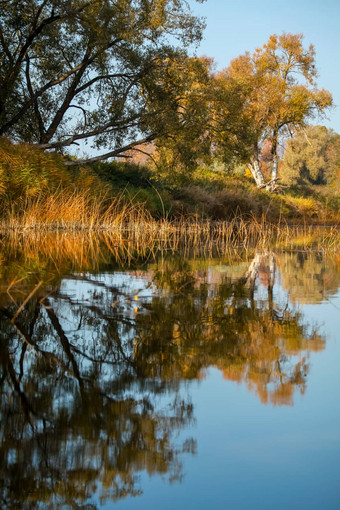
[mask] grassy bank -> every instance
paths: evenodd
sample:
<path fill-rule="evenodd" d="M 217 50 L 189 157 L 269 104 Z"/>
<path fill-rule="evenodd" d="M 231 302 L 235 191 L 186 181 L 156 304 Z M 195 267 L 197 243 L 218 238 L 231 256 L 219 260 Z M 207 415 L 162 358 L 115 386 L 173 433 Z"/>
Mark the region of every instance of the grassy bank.
<path fill-rule="evenodd" d="M 90 168 L 65 167 L 63 158 L 55 154 L 44 153 L 29 145 L 14 145 L 4 139 L 0 139 L 0 226 L 4 229 L 113 229 L 139 228 L 151 231 L 157 228 L 153 225 L 161 220 L 163 227 L 169 230 L 172 223 L 174 229 L 185 221 L 192 225 L 200 221 L 213 222 L 229 221 L 233 225 L 247 226 L 248 230 L 279 225 L 283 228 L 288 224 L 332 224 L 339 224 L 340 194 L 338 184 L 331 187 L 321 186 L 287 187 L 275 194 L 257 189 L 250 179 L 242 175 L 232 176 L 206 168 L 199 168 L 189 174 L 172 172 L 124 162 L 98 163 Z"/>

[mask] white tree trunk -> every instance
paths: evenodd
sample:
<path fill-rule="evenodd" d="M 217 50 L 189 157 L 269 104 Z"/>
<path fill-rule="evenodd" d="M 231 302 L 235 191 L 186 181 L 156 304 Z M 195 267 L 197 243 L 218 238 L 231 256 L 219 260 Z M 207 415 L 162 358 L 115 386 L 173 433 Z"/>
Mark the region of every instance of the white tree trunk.
<path fill-rule="evenodd" d="M 253 176 L 255 181 L 258 188 L 261 188 L 265 186 L 265 181 L 260 167 L 259 162 L 256 158 L 254 158 L 249 165 L 249 168 Z"/>
<path fill-rule="evenodd" d="M 273 157 L 272 175 L 271 176 L 272 181 L 276 181 L 278 178 L 278 157 L 276 153 Z"/>

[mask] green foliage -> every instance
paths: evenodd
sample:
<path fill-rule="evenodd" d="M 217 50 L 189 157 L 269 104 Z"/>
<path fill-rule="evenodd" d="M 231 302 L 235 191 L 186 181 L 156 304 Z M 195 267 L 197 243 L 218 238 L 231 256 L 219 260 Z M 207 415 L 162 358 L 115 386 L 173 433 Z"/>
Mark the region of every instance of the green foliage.
<path fill-rule="evenodd" d="M 208 128 L 210 123 L 211 113 L 211 93 L 213 86 L 213 79 L 211 74 L 212 60 L 205 58 L 178 59 L 167 63 L 166 74 L 160 77 L 155 76 L 153 87 L 150 87 L 149 104 L 155 124 L 155 129 L 159 129 L 160 123 L 164 125 L 163 134 L 157 138 L 155 143 L 157 148 L 156 157 L 158 167 L 162 168 L 167 167 L 176 172 L 180 169 L 184 171 L 192 171 L 197 165 L 198 161 L 209 160 L 211 155 L 211 135 Z M 164 95 L 161 88 L 166 88 L 168 96 L 161 115 L 157 115 L 155 109 L 158 103 L 158 96 L 160 92 Z"/>
<path fill-rule="evenodd" d="M 184 62 L 181 68 L 176 64 L 176 72 L 185 77 L 177 91 L 183 98 L 176 111 L 172 127 L 167 135 L 156 140 L 157 151 L 156 153 L 157 165 L 164 174 L 168 173 L 169 177 L 179 182 L 181 178 L 179 173 L 190 172 L 203 165 L 208 166 L 218 164 L 225 171 L 231 171 L 237 164 L 248 160 L 254 141 L 254 136 L 251 123 L 244 110 L 246 105 L 245 92 L 236 81 L 225 79 L 223 72 L 215 76 L 212 59 L 202 58 Z M 167 114 L 168 122 L 171 116 Z"/>
<path fill-rule="evenodd" d="M 127 162 L 100 162 L 92 165 L 92 169 L 99 178 L 104 182 L 109 184 L 114 194 L 118 193 L 121 197 L 125 197 L 134 204 L 141 204 L 151 213 L 153 217 L 160 217 L 169 214 L 172 207 L 167 188 L 169 187 L 166 182 L 159 180 L 149 167 Z"/>
<path fill-rule="evenodd" d="M 287 141 L 284 156 L 282 162 L 282 175 L 284 183 L 293 184 L 301 184 L 305 182 L 312 184 L 330 184 L 335 182 L 338 177 L 338 170 L 340 166 L 340 136 L 333 131 L 323 126 L 306 126 L 308 127 L 297 130 L 292 138 Z"/>
<path fill-rule="evenodd" d="M 121 162 L 114 161 L 110 162 L 97 162 L 91 166 L 92 170 L 102 179 L 110 184 L 114 189 L 119 190 L 123 189 L 128 186 L 136 188 L 150 188 L 154 175 L 148 167 L 128 162 Z"/>
<path fill-rule="evenodd" d="M 340 201 L 340 194 L 336 191 L 326 187 L 323 191 L 318 187 L 309 186 L 284 188 L 284 192 L 275 194 L 265 190 L 258 190 L 254 184 L 246 177 L 238 175 L 227 175 L 213 171 L 206 167 L 200 167 L 193 173 L 184 185 L 172 187 L 171 194 L 174 199 L 173 214 L 177 211 L 185 215 L 195 214 L 201 217 L 218 220 L 229 219 L 239 215 L 245 218 L 264 218 L 269 222 L 285 221 L 290 222 L 301 221 L 316 222 L 320 221 L 335 222 L 339 221 Z"/>
<path fill-rule="evenodd" d="M 142 140 L 150 140 L 164 132 L 171 109 L 175 113 L 179 96 L 176 91 L 181 87 L 181 74 L 176 72 L 176 65 L 183 66 L 187 58 L 182 48 L 200 40 L 203 23 L 193 16 L 186 0 L 71 0 L 64 2 L 57 0 L 9 0 L 0 4 L 1 27 L 0 90 L 0 134 L 32 143 L 38 143 L 47 148 L 68 147 L 80 140 L 87 140 L 95 147 L 119 154 L 125 151 L 124 147 L 137 144 Z"/>
<path fill-rule="evenodd" d="M 173 213 L 173 206 L 170 194 L 165 190 L 159 189 L 155 188 L 141 188 L 137 189 L 131 188 L 127 188 L 125 195 L 131 200 L 133 204 L 140 204 L 145 207 L 150 214 L 155 218 L 162 218 L 167 217 Z"/>

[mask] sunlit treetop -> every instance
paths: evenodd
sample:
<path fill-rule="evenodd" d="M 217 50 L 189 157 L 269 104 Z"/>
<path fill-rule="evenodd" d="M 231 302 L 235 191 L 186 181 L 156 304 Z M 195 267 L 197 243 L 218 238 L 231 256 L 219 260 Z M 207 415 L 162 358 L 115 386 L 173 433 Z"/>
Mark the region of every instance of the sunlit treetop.
<path fill-rule="evenodd" d="M 247 53 L 233 60 L 228 68 L 222 72 L 221 76 L 226 83 L 231 82 L 240 89 L 244 99 L 243 107 L 241 113 L 245 121 L 252 126 L 252 134 L 253 148 L 249 156 L 249 167 L 257 183 L 261 187 L 265 185 L 259 162 L 259 146 L 264 139 L 269 139 L 272 147 L 273 161 L 272 181 L 277 181 L 277 152 L 280 137 L 296 127 L 304 125 L 312 118 L 321 114 L 332 105 L 332 97 L 328 91 L 316 88 L 315 50 L 311 44 L 307 50 L 303 46 L 303 34 L 290 34 L 284 33 L 280 36 L 274 35 L 270 36 L 269 41 L 251 54 Z"/>

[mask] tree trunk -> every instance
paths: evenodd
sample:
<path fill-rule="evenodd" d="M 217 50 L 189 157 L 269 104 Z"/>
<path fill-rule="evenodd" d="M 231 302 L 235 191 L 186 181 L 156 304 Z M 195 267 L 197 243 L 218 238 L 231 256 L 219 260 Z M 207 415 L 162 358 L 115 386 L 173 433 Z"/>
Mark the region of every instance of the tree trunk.
<path fill-rule="evenodd" d="M 277 154 L 274 154 L 273 157 L 273 162 L 272 171 L 271 180 L 275 182 L 278 178 L 278 158 Z"/>
<path fill-rule="evenodd" d="M 278 171 L 278 157 L 277 152 L 278 138 L 278 134 L 276 130 L 274 130 L 271 141 L 272 145 L 271 151 L 272 157 L 272 166 L 271 179 L 267 186 L 267 189 L 271 191 L 275 191 L 277 189 Z"/>
<path fill-rule="evenodd" d="M 249 165 L 248 165 L 251 172 L 258 188 L 261 188 L 265 186 L 265 182 L 260 166 L 258 159 L 254 157 Z"/>
<path fill-rule="evenodd" d="M 262 188 L 265 187 L 265 180 L 263 175 L 262 172 L 259 159 L 259 152 L 258 145 L 256 142 L 254 145 L 254 150 L 253 155 L 249 164 L 249 169 L 251 172 L 256 184 L 258 188 Z"/>

